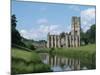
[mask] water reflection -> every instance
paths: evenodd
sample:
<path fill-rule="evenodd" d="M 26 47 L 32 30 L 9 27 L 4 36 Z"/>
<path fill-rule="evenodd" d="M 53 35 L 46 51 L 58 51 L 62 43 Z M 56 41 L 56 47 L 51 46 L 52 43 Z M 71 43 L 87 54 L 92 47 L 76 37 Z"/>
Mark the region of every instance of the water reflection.
<path fill-rule="evenodd" d="M 75 59 L 63 57 L 56 56 L 52 56 L 46 53 L 40 53 L 40 58 L 42 59 L 43 63 L 48 64 L 50 65 L 52 70 L 55 71 L 63 71 L 76 70 L 80 70 L 80 60 L 79 59 Z"/>

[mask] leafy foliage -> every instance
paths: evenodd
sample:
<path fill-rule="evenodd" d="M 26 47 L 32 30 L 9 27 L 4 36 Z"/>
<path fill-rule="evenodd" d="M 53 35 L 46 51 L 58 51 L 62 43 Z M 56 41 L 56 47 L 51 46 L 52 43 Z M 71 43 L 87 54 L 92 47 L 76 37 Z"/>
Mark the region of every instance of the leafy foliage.
<path fill-rule="evenodd" d="M 96 37 L 95 39 L 96 35 L 96 25 L 94 23 L 94 26 L 93 24 L 89 30 L 87 30 L 86 35 L 89 41 L 89 43 L 95 43 L 96 39 L 95 41 Z"/>
<path fill-rule="evenodd" d="M 21 36 L 17 29 L 16 30 L 17 22 L 16 17 L 17 16 L 13 15 L 11 17 L 11 40 L 12 44 L 17 44 L 18 45 L 25 46 L 25 44 L 21 42 L 22 37 Z"/>
<path fill-rule="evenodd" d="M 63 32 L 60 34 L 61 38 L 65 37 L 65 32 Z"/>
<path fill-rule="evenodd" d="M 34 45 L 30 45 L 30 49 L 33 50 L 37 49 L 35 48 Z"/>
<path fill-rule="evenodd" d="M 91 43 L 92 44 L 96 42 L 96 25 L 94 24 L 89 28 L 91 29 L 89 29 L 85 32 L 82 31 L 82 28 L 80 33 L 81 45 L 83 41 L 86 45 L 87 44 Z"/>

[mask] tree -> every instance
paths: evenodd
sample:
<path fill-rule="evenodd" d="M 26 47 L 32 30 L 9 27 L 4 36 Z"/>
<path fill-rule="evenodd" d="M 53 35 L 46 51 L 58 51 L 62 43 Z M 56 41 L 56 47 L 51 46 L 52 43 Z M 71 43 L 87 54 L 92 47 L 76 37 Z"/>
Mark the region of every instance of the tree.
<path fill-rule="evenodd" d="M 13 15 L 11 17 L 11 23 L 12 29 L 15 29 L 16 27 L 16 21 L 17 23 L 16 17 L 17 16 Z"/>
<path fill-rule="evenodd" d="M 90 29 L 91 31 L 91 36 L 90 34 L 91 39 L 91 43 L 95 43 L 96 41 L 96 25 L 94 25 L 96 24 L 92 25 Z"/>
<path fill-rule="evenodd" d="M 95 39 L 96 35 L 96 25 L 94 24 L 89 28 L 91 29 L 89 29 L 85 32 L 83 32 L 82 28 L 80 32 L 81 45 L 82 43 L 83 42 L 86 44 L 91 43 L 95 43 L 96 39 L 95 41 L 96 37 Z"/>
<path fill-rule="evenodd" d="M 21 41 L 22 38 L 20 34 L 16 28 L 17 24 L 16 16 L 14 15 L 12 15 L 11 18 L 11 40 L 12 44 L 21 45 L 21 46 L 25 46 Z"/>
<path fill-rule="evenodd" d="M 82 28 L 80 31 L 80 36 L 81 44 L 82 46 L 84 42 L 85 45 L 88 44 L 88 40 L 87 36 L 85 32 L 83 32 Z"/>
<path fill-rule="evenodd" d="M 35 50 L 36 49 L 34 45 L 30 44 L 30 47 L 28 47 L 32 50 Z"/>
<path fill-rule="evenodd" d="M 61 38 L 65 37 L 65 32 L 63 32 L 60 34 Z"/>
<path fill-rule="evenodd" d="M 95 43 L 96 41 L 96 37 L 95 39 L 96 35 L 96 25 L 94 24 L 90 27 L 89 31 L 88 29 L 86 33 L 89 43 Z"/>

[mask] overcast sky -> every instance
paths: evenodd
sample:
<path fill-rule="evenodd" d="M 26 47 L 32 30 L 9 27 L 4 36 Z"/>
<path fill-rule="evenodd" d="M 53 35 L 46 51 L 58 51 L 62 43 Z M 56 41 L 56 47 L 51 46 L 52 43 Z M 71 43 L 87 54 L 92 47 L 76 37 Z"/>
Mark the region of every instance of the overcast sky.
<path fill-rule="evenodd" d="M 43 3 L 29 2 L 25 2 L 13 1 L 12 4 L 12 14 L 15 14 L 17 18 L 17 28 L 23 37 L 30 39 L 39 40 L 45 39 L 46 41 L 47 37 L 47 33 L 50 32 L 52 34 L 58 34 L 62 32 L 69 32 L 71 29 L 71 20 L 72 16 L 76 16 L 81 17 L 81 26 L 85 32 L 92 24 L 95 24 L 95 6 L 87 6 L 77 5 L 57 4 Z"/>

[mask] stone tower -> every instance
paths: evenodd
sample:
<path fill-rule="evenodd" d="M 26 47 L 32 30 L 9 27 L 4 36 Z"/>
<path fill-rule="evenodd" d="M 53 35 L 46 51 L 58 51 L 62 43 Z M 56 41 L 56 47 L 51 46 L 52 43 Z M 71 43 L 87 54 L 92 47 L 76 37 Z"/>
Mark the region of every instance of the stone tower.
<path fill-rule="evenodd" d="M 72 42 L 72 47 L 76 47 L 80 46 L 80 17 L 74 17 L 76 16 L 72 17 L 72 21 L 71 30 L 71 35 L 72 37 L 71 36 Z"/>
<path fill-rule="evenodd" d="M 50 48 L 50 31 L 47 36 L 47 48 Z"/>

